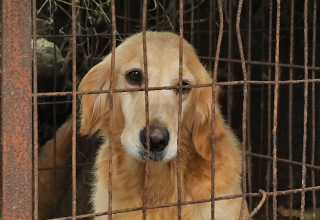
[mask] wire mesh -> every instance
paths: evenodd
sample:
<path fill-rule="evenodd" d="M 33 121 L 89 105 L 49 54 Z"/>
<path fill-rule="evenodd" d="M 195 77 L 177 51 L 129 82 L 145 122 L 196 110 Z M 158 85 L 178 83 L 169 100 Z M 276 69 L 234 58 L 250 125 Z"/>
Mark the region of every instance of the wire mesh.
<path fill-rule="evenodd" d="M 106 215 L 112 220 L 118 213 L 140 211 L 142 219 L 148 219 L 148 210 L 176 207 L 178 219 L 183 219 L 182 206 L 199 203 L 211 203 L 211 218 L 215 219 L 215 205 L 217 201 L 242 197 L 241 219 L 246 201 L 254 219 L 318 219 L 320 180 L 320 140 L 317 134 L 320 128 L 319 109 L 320 86 L 319 46 L 319 0 L 291 1 L 237 1 L 227 0 L 175 1 L 161 0 L 133 2 L 127 0 L 99 2 L 94 0 L 82 1 L 57 1 L 34 0 L 23 7 L 22 11 L 33 10 L 28 19 L 32 19 L 33 32 L 26 32 L 33 43 L 33 54 L 28 52 L 28 62 L 33 61 L 32 90 L 27 93 L 32 96 L 33 120 L 33 134 L 22 138 L 33 139 L 33 152 L 25 151 L 33 160 L 33 202 L 27 210 L 33 210 L 33 219 L 80 219 Z M 181 196 L 183 177 L 180 169 L 182 109 L 182 88 L 196 89 L 205 87 L 212 87 L 212 137 L 215 133 L 215 102 L 219 101 L 227 122 L 242 142 L 242 194 L 215 197 L 215 144 L 212 138 L 211 165 L 211 198 L 193 201 L 184 201 Z M 112 152 L 114 141 L 118 138 L 114 125 L 113 116 L 119 109 L 113 109 L 116 94 L 145 92 L 145 107 L 147 151 L 142 206 L 118 210 L 113 208 L 113 168 Z M 161 90 L 179 90 L 178 113 L 178 150 L 176 159 L 177 189 L 176 202 L 151 206 L 147 201 L 147 190 L 149 179 L 150 130 L 149 119 L 149 92 Z M 109 133 L 108 212 L 90 214 L 89 187 L 93 178 L 89 171 L 93 169 L 94 157 L 101 140 L 87 137 L 80 137 L 78 123 L 79 96 L 108 93 L 110 110 Z M 154 87 L 148 85 L 148 58 L 146 30 L 175 32 L 180 36 L 179 53 L 179 85 Z M 118 88 L 114 86 L 116 46 L 129 36 L 142 30 L 143 59 L 143 70 L 146 75 L 144 87 L 131 89 Z M 212 83 L 197 85 L 182 85 L 184 39 L 188 40 L 195 48 L 199 57 L 212 73 Z M 106 90 L 77 91 L 77 87 L 83 76 L 109 52 L 112 53 L 110 88 Z M 6 87 L 6 74 L 9 51 L 6 45 L 11 42 L 5 33 L 9 29 L 21 31 L 22 27 L 12 23 L 6 26 L 3 13 L 1 20 L 1 105 L 2 109 L 1 130 L 5 136 L 6 124 L 6 95 L 13 90 Z M 6 154 L 2 153 L 2 203 L 1 218 L 6 219 L 6 209 L 14 195 L 4 196 L 9 173 L 6 169 Z M 59 128 L 72 118 L 69 149 L 61 154 Z M 40 160 L 46 145 L 53 138 L 53 145 L 51 159 Z M 4 1 L 1 6 L 3 12 L 19 6 L 11 2 Z M 225 92 L 219 100 L 215 100 L 217 85 Z M 6 138 L 1 139 L 2 152 L 7 152 Z M 51 55 L 43 53 L 40 41 Z M 42 195 L 49 190 L 53 193 L 48 196 Z M 21 79 L 15 76 L 13 83 Z M 48 161 L 47 166 L 41 161 Z"/>

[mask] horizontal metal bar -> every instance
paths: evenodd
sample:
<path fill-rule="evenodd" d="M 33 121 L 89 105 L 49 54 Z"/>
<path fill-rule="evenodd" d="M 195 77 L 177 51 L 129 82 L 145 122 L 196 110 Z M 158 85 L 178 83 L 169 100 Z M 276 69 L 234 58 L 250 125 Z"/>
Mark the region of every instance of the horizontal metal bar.
<path fill-rule="evenodd" d="M 214 83 L 218 86 L 240 85 L 242 85 L 246 83 L 251 84 L 261 85 L 264 84 L 275 84 L 275 82 L 273 81 L 259 81 L 247 80 L 246 82 L 242 80 L 238 81 L 222 82 L 218 82 Z M 306 82 L 311 83 L 320 83 L 320 79 L 309 79 L 307 80 L 295 80 L 279 81 L 279 84 L 301 84 Z M 37 93 L 36 96 L 41 97 L 59 96 L 63 96 L 72 95 L 72 92 L 50 92 L 46 93 Z M 109 93 L 109 90 L 94 90 L 90 91 L 76 92 L 77 96 L 78 95 L 94 94 Z M 164 86 L 162 87 L 150 87 L 149 86 L 148 91 L 162 90 L 166 90 L 179 89 L 179 86 Z M 130 92 L 145 91 L 145 89 L 143 88 L 133 88 L 129 89 L 114 89 L 113 92 L 114 93 Z M 207 83 L 209 84 L 189 85 L 184 86 L 181 88 L 194 88 L 211 87 L 213 83 Z"/>
<path fill-rule="evenodd" d="M 276 193 L 278 196 L 292 194 L 301 193 L 302 189 L 295 189 L 293 190 L 277 191 Z M 124 213 L 125 212 L 138 211 L 142 210 L 142 207 L 133 207 L 135 208 L 130 208 L 118 210 L 114 210 L 113 209 L 112 214 Z M 173 207 L 178 206 L 178 203 L 171 203 L 167 204 L 152 206 L 146 206 L 146 209 L 153 209 L 162 208 Z M 202 203 L 211 202 L 211 198 L 210 198 L 205 199 L 192 201 L 187 201 L 181 202 L 181 205 L 185 205 Z M 243 194 L 236 194 L 232 195 L 214 198 L 215 201 L 218 201 L 231 199 L 243 197 Z M 78 215 L 76 219 L 81 219 L 91 217 L 95 217 L 104 215 L 108 215 L 108 212 L 101 212 L 103 213 L 98 213 L 82 215 Z M 258 197 L 263 196 L 261 193 L 245 193 L 246 197 Z M 320 186 L 316 186 L 318 187 L 310 187 L 306 188 L 306 192 L 311 191 L 316 191 L 320 190 Z M 68 220 L 71 218 L 69 217 L 65 217 L 63 218 L 59 218 L 49 219 L 52 220 Z M 268 196 L 272 196 L 274 192 L 266 192 L 267 197 Z"/>

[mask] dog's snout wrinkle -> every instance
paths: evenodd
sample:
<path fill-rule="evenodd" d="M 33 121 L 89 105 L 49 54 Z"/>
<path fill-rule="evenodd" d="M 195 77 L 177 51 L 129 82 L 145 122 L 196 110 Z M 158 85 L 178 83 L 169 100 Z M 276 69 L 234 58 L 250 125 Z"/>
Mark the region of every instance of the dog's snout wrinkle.
<path fill-rule="evenodd" d="M 153 152 L 158 152 L 164 150 L 164 149 L 168 144 L 170 137 L 168 130 L 164 127 L 160 127 L 150 126 L 149 129 L 150 150 Z M 141 130 L 140 135 L 140 139 L 145 149 L 147 149 L 146 138 L 146 127 L 143 127 L 145 128 Z"/>

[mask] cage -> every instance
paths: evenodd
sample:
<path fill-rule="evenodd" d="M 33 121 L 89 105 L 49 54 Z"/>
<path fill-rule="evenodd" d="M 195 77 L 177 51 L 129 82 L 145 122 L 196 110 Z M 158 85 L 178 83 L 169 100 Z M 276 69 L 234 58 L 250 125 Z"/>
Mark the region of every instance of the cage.
<path fill-rule="evenodd" d="M 219 99 L 223 116 L 241 142 L 242 164 L 242 195 L 228 195 L 246 200 L 252 219 L 320 219 L 319 202 L 320 177 L 320 142 L 318 133 L 320 128 L 320 80 L 319 37 L 320 33 L 318 0 L 290 1 L 238 0 L 188 0 L 184 1 L 152 0 L 135 1 L 123 0 L 114 1 L 88 0 L 77 1 L 51 0 L 16 1 L 2 0 L 1 5 L 1 129 L 2 219 L 82 219 L 105 215 L 110 219 L 119 212 L 141 211 L 141 218 L 146 219 L 146 210 L 173 206 L 177 207 L 200 202 L 212 202 L 216 199 L 212 197 L 204 201 L 181 202 L 181 198 L 173 204 L 164 204 L 154 207 L 143 206 L 124 210 L 114 210 L 103 213 L 92 213 L 91 195 L 95 157 L 102 140 L 95 136 L 83 136 L 79 134 L 79 96 L 97 93 L 121 93 L 117 89 L 108 91 L 78 92 L 77 88 L 84 75 L 129 36 L 142 31 L 169 31 L 177 34 L 193 45 L 201 61 L 212 74 L 213 84 L 200 86 L 219 86 L 223 91 Z M 150 88 L 146 87 L 142 89 L 148 94 Z M 65 132 L 65 127 L 72 128 Z"/>

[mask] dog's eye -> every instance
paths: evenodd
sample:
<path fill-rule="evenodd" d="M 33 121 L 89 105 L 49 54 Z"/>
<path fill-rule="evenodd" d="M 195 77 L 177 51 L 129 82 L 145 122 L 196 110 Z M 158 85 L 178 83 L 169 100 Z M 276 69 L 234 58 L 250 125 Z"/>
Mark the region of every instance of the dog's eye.
<path fill-rule="evenodd" d="M 190 85 L 190 82 L 186 80 L 183 80 L 182 84 L 183 86 L 187 86 Z M 182 91 L 183 94 L 188 93 L 190 90 L 190 88 L 183 88 Z"/>
<path fill-rule="evenodd" d="M 126 76 L 126 79 L 130 84 L 135 85 L 141 85 L 142 81 L 142 75 L 140 70 L 135 70 L 128 72 Z"/>
<path fill-rule="evenodd" d="M 190 84 L 190 82 L 186 80 L 183 80 L 182 82 L 182 86 L 184 87 L 185 86 L 189 86 Z M 182 94 L 185 94 L 189 92 L 190 90 L 190 88 L 186 88 L 182 88 Z M 177 90 L 177 94 L 179 91 L 180 90 Z"/>

